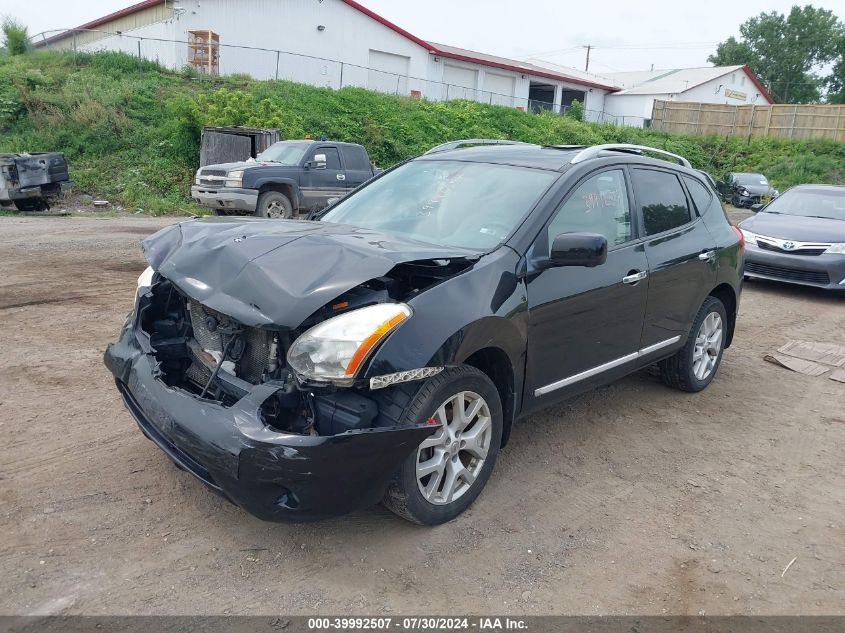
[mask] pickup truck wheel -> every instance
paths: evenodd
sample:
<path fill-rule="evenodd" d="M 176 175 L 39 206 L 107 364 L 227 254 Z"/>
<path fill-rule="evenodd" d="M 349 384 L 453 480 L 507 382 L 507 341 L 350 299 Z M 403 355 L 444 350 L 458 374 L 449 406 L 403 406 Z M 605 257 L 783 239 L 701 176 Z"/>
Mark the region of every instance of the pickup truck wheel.
<path fill-rule="evenodd" d="M 723 303 L 717 298 L 710 296 L 705 300 L 696 317 L 686 343 L 675 355 L 660 362 L 659 364 L 663 381 L 671 387 L 689 392 L 697 392 L 703 390 L 713 379 L 719 367 L 723 355 L 727 321 L 726 313 Z"/>
<path fill-rule="evenodd" d="M 465 510 L 478 497 L 491 475 L 501 443 L 503 416 L 499 395 L 494 385 L 484 373 L 470 366 L 448 368 L 415 390 L 398 389 L 392 394 L 382 394 L 386 401 L 378 403 L 381 412 L 402 412 L 397 424 L 430 424 L 439 428 L 407 457 L 396 474 L 382 502 L 389 510 L 410 521 L 426 525 L 437 525 L 453 519 Z"/>
<path fill-rule="evenodd" d="M 288 197 L 281 192 L 273 191 L 268 191 L 261 194 L 258 199 L 256 214 L 260 217 L 276 219 L 290 219 L 293 215 L 293 209 L 292 204 Z"/>

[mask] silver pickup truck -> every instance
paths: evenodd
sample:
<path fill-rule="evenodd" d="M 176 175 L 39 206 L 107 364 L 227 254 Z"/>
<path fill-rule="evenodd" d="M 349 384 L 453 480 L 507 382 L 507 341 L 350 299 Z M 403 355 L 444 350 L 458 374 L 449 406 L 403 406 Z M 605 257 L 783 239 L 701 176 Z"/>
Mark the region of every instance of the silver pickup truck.
<path fill-rule="evenodd" d="M 67 163 L 63 154 L 58 152 L 48 153 L 16 154 L 6 153 L 0 154 L 0 204 L 5 205 L 14 204 L 19 210 L 31 211 L 48 209 L 50 200 L 59 196 L 64 188 L 72 183 L 69 179 Z"/>

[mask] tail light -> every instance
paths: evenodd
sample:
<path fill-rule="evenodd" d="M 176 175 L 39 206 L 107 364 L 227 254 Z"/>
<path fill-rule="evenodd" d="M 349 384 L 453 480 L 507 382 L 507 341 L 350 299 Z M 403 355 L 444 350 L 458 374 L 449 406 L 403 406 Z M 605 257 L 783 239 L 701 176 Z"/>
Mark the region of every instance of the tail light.
<path fill-rule="evenodd" d="M 740 229 L 736 226 L 732 225 L 731 227 L 739 239 L 739 243 L 740 249 L 744 249 L 746 244 L 744 235 Z"/>

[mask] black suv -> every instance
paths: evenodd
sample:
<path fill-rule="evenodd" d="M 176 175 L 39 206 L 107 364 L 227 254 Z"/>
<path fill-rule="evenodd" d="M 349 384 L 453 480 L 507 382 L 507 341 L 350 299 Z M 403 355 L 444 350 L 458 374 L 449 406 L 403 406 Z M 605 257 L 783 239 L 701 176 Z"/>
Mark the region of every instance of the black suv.
<path fill-rule="evenodd" d="M 316 221 L 211 218 L 169 226 L 143 242 L 150 268 L 139 279 L 136 303 L 117 343 L 109 345 L 104 359 L 141 430 L 181 467 L 250 512 L 264 519 L 301 521 L 341 514 L 382 501 L 402 517 L 424 524 L 438 524 L 459 515 L 481 493 L 516 419 L 555 402 L 656 363 L 667 385 L 694 393 L 712 381 L 734 332 L 742 278 L 743 242 L 707 181 L 681 157 L 639 146 L 547 147 L 474 141 L 450 143 L 393 168 L 325 211 Z"/>

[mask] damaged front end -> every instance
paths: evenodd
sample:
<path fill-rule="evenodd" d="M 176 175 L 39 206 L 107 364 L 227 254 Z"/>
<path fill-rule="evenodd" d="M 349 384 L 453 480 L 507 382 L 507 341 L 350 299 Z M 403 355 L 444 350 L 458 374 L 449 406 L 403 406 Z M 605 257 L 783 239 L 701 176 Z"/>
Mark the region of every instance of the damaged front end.
<path fill-rule="evenodd" d="M 264 318 L 244 318 L 244 306 L 252 306 L 261 314 L 256 301 L 228 301 L 242 309 L 238 319 L 217 309 L 223 301 L 219 295 L 207 294 L 214 308 L 187 291 L 201 283 L 195 271 L 180 272 L 170 265 L 171 279 L 162 273 L 174 259 L 170 253 L 159 260 L 159 271 L 141 277 L 135 309 L 126 322 L 119 341 L 108 346 L 104 361 L 113 374 L 126 406 L 146 436 L 158 445 L 176 464 L 251 513 L 265 520 L 305 521 L 340 515 L 379 502 L 399 464 L 435 429 L 427 425 L 397 427 L 380 413 L 368 381 L 356 377 L 389 329 L 361 353 L 361 345 L 328 361 L 320 350 L 306 345 L 309 336 L 341 321 L 340 339 L 349 339 L 349 319 L 367 310 L 388 311 L 439 281 L 467 269 L 472 263 L 462 259 L 391 262 L 389 271 L 343 289 L 293 327 L 288 323 L 266 323 Z M 243 290 L 264 299 L 273 295 L 274 287 Z M 407 376 L 407 380 L 425 378 L 425 372 Z M 302 365 L 293 371 L 289 358 Z M 350 370 L 352 359 L 359 364 Z"/>

